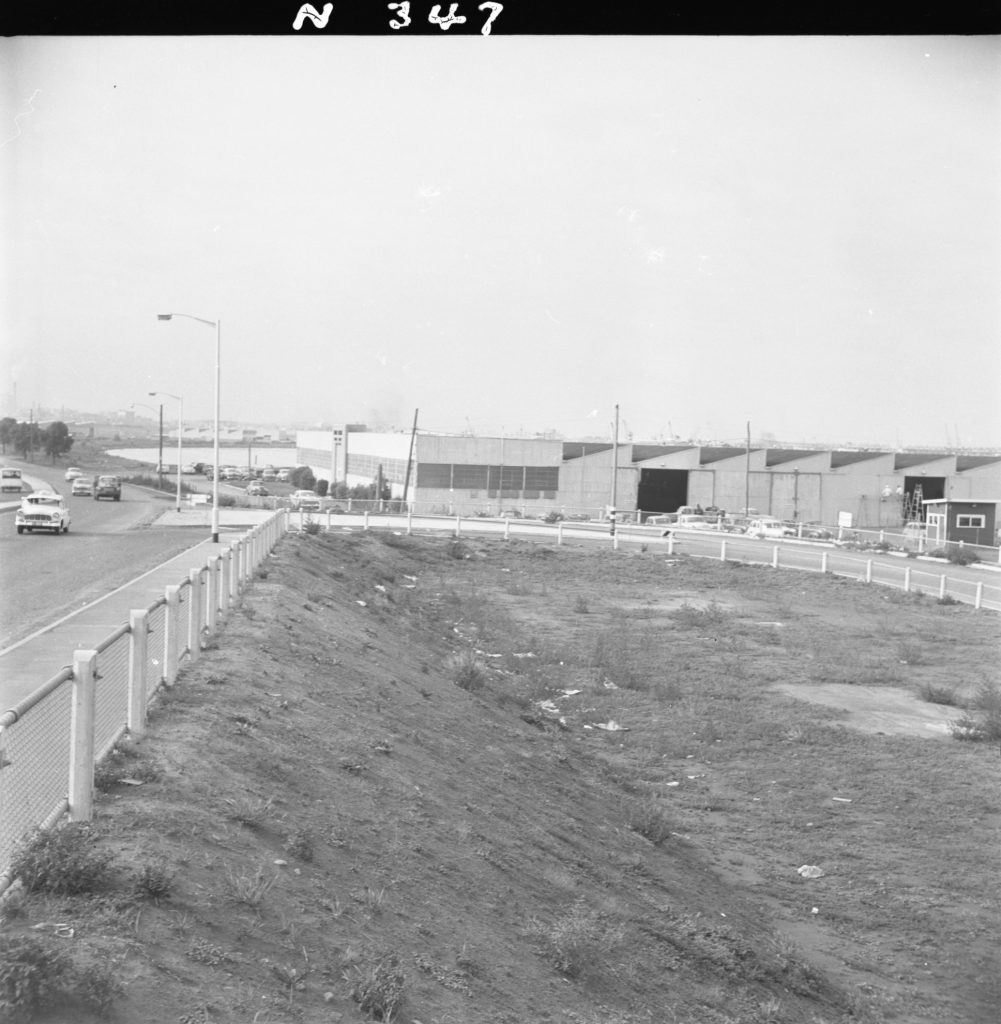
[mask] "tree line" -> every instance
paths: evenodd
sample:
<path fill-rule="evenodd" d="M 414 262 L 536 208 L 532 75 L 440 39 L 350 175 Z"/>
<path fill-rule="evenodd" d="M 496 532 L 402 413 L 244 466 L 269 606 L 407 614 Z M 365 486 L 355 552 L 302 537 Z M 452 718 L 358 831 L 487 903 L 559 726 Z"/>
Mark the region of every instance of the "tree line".
<path fill-rule="evenodd" d="M 50 458 L 53 464 L 58 456 L 68 453 L 72 448 L 74 439 L 65 423 L 61 421 L 53 421 L 43 427 L 35 422 L 18 422 L 14 417 L 3 417 L 0 421 L 0 444 L 3 454 L 7 453 L 8 446 L 25 460 L 32 459 L 35 451 L 41 451 Z"/>

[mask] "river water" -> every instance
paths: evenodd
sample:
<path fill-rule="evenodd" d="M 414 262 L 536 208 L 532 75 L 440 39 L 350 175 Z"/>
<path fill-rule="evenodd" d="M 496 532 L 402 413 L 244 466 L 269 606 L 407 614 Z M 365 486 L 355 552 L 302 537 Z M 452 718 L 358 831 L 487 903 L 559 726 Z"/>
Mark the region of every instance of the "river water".
<path fill-rule="evenodd" d="M 253 469 L 269 466 L 294 468 L 297 464 L 295 447 L 274 448 L 265 446 L 250 447 L 249 452 L 247 447 L 221 446 L 219 454 L 221 464 L 245 468 L 249 464 Z M 109 450 L 109 455 L 146 463 L 154 466 L 158 463 L 159 447 L 116 449 Z M 182 450 L 182 464 L 200 462 L 211 464 L 215 461 L 213 446 L 183 445 Z M 163 458 L 165 464 L 174 465 L 177 459 L 177 449 L 176 442 L 172 445 L 165 440 Z"/>

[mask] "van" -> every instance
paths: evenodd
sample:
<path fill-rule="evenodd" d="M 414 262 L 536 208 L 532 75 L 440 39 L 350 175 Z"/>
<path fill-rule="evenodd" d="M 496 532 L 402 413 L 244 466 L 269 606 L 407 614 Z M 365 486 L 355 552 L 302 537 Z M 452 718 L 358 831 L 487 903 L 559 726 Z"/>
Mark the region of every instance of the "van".
<path fill-rule="evenodd" d="M 15 492 L 19 493 L 22 489 L 22 481 L 20 469 L 9 467 L 2 467 L 0 470 L 0 492 Z"/>

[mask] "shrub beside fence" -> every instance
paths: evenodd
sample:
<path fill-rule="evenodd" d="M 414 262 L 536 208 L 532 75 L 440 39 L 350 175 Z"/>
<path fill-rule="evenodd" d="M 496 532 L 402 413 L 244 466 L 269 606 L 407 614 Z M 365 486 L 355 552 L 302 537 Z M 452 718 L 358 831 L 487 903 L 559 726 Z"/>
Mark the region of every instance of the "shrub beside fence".
<path fill-rule="evenodd" d="M 277 513 L 176 583 L 166 587 L 164 595 L 146 608 L 133 610 L 128 619 L 92 649 L 73 652 L 73 663 L 0 717 L 0 894 L 11 882 L 8 871 L 12 853 L 22 836 L 37 827 L 49 827 L 66 814 L 72 820 L 89 820 L 92 811 L 95 767 L 126 734 L 139 738 L 145 733 L 147 710 L 161 686 L 172 687 L 180 670 L 198 659 L 204 639 L 211 636 L 246 584 L 286 530 L 286 514 Z"/>

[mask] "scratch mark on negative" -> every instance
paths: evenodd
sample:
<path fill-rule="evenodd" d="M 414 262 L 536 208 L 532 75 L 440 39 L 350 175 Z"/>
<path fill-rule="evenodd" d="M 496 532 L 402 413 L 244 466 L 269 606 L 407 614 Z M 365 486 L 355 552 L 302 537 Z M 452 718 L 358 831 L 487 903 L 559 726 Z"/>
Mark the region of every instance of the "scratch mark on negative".
<path fill-rule="evenodd" d="M 14 116 L 15 134 L 4 140 L 0 145 L 6 145 L 19 137 L 22 133 L 20 125 L 20 119 L 27 117 L 34 113 L 33 100 L 41 90 L 36 88 L 27 101 L 27 105 L 29 109 L 25 112 L 20 112 Z"/>

